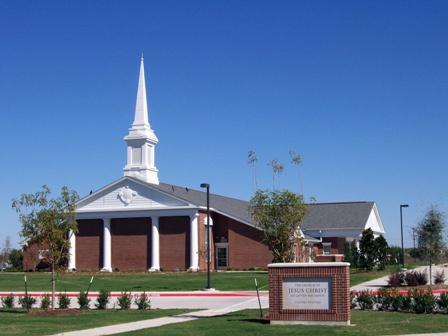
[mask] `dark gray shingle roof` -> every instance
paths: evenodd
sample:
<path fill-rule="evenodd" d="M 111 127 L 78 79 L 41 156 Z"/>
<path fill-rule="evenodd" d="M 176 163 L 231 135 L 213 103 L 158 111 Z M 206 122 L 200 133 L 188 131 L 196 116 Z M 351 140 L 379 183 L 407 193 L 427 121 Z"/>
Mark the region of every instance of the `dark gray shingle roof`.
<path fill-rule="evenodd" d="M 317 203 L 308 205 L 308 212 L 301 226 L 303 231 L 311 230 L 352 229 L 358 229 L 363 230 L 375 202 L 340 202 L 338 203 Z M 214 194 L 210 194 L 210 207 L 217 211 L 228 215 L 249 224 L 254 225 L 253 221 L 248 210 L 249 202 L 237 199 Z M 157 185 L 152 185 L 153 187 L 198 206 L 202 207 L 206 207 L 206 192 L 173 185 L 164 183 Z"/>

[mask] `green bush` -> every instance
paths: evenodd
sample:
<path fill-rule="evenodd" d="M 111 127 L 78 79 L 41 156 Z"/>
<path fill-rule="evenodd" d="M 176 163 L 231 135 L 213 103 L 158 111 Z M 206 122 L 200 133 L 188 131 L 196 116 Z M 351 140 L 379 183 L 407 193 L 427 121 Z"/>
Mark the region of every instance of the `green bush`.
<path fill-rule="evenodd" d="M 372 309 L 375 302 L 374 297 L 370 291 L 362 291 L 358 293 L 357 298 L 357 303 L 360 309 L 363 310 L 370 310 Z"/>
<path fill-rule="evenodd" d="M 424 313 L 431 313 L 434 311 L 436 300 L 434 296 L 431 292 L 420 290 L 415 290 L 413 291 L 412 292 L 412 297 L 413 301 L 412 305 L 412 309 L 414 312 L 419 314 Z"/>
<path fill-rule="evenodd" d="M 89 309 L 89 304 L 91 300 L 88 297 L 88 293 L 86 292 L 80 292 L 80 293 L 77 300 L 78 304 L 80 309 L 83 310 Z"/>
<path fill-rule="evenodd" d="M 444 284 L 445 280 L 446 282 L 445 274 L 443 270 L 436 272 L 434 278 L 434 283 L 437 284 Z"/>
<path fill-rule="evenodd" d="M 139 310 L 145 310 L 150 309 L 150 300 L 148 296 L 144 291 L 139 297 L 135 299 L 135 303 L 137 306 Z"/>
<path fill-rule="evenodd" d="M 48 294 L 44 294 L 46 295 L 42 296 L 40 308 L 45 310 L 49 309 L 51 301 L 50 299 L 50 295 Z"/>
<path fill-rule="evenodd" d="M 437 300 L 437 304 L 440 312 L 447 314 L 448 314 L 448 293 L 442 293 Z"/>
<path fill-rule="evenodd" d="M 123 293 L 122 291 L 121 296 L 118 297 L 118 305 L 122 310 L 126 310 L 130 309 L 132 301 L 132 299 L 130 293 L 124 292 Z"/>
<path fill-rule="evenodd" d="M 396 289 L 382 289 L 378 291 L 375 302 L 377 303 L 378 310 L 389 311 L 399 311 L 403 310 L 403 305 L 405 297 L 401 296 Z"/>
<path fill-rule="evenodd" d="M 12 294 L 1 298 L 1 303 L 2 301 L 3 308 L 8 309 L 13 309 L 14 307 L 14 297 Z"/>
<path fill-rule="evenodd" d="M 387 281 L 389 286 L 394 287 L 402 286 L 404 284 L 405 274 L 402 272 L 397 272 L 390 275 Z"/>
<path fill-rule="evenodd" d="M 24 296 L 19 298 L 19 303 L 22 307 L 23 309 L 30 310 L 35 303 L 36 303 L 36 299 L 31 296 L 27 295 Z"/>
<path fill-rule="evenodd" d="M 109 303 L 110 296 L 110 292 L 109 292 L 105 290 L 100 290 L 99 294 L 97 298 L 97 302 L 95 305 L 97 308 L 103 310 L 107 308 L 107 304 Z"/>
<path fill-rule="evenodd" d="M 65 309 L 69 308 L 70 304 L 70 299 L 65 292 L 58 297 L 58 305 L 60 309 Z"/>

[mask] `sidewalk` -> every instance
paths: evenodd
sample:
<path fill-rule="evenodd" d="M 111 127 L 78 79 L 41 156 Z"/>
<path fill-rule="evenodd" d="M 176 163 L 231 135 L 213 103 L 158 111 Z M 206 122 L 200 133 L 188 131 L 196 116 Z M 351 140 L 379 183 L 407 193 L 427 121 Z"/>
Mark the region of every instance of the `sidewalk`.
<path fill-rule="evenodd" d="M 258 302 L 257 297 L 253 297 L 222 308 L 218 308 L 186 313 L 174 316 L 139 321 L 94 328 L 83 330 L 79 330 L 52 335 L 53 336 L 91 336 L 110 335 L 144 329 L 158 327 L 166 325 L 187 322 L 202 318 L 214 317 L 245 309 L 254 309 L 258 308 Z M 259 299 L 261 299 L 262 307 L 267 308 L 268 304 L 267 296 L 264 296 Z"/>
<path fill-rule="evenodd" d="M 353 291 L 363 291 L 367 290 L 372 291 L 376 291 L 388 285 L 388 281 L 389 275 L 383 277 L 368 281 L 357 285 L 350 288 Z M 447 279 L 444 284 L 448 284 L 448 266 L 444 265 L 436 265 L 432 267 L 432 273 L 433 277 L 437 271 L 444 271 Z M 422 271 L 426 272 L 429 279 L 429 266 L 422 266 L 408 271 L 414 271 L 416 270 L 422 272 Z M 435 293 L 439 292 L 436 289 L 434 292 Z M 441 290 L 443 292 L 447 290 Z"/>

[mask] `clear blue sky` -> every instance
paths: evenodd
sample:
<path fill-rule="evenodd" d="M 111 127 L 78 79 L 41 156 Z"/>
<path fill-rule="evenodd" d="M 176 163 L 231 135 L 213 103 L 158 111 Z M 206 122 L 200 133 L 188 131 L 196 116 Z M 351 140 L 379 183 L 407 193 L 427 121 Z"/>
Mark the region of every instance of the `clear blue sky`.
<path fill-rule="evenodd" d="M 297 169 L 287 163 L 290 148 L 303 154 L 304 164 L 300 171 L 306 197 L 315 196 L 319 202 L 366 200 L 376 200 L 386 227 L 388 241 L 399 243 L 399 203 L 410 203 L 410 208 L 405 211 L 405 242 L 411 246 L 410 227 L 416 223 L 431 204 L 448 211 L 448 17 L 448 3 L 444 1 L 408 1 L 153 1 L 0 1 L 0 177 L 0 245 L 7 234 L 17 244 L 19 225 L 16 214 L 10 208 L 10 200 L 24 192 L 35 192 L 45 183 L 55 191 L 65 184 L 84 195 L 122 176 L 126 153 L 123 138 L 133 119 L 140 53 L 144 51 L 149 98 L 150 121 L 159 139 L 156 161 L 162 181 L 194 187 L 207 180 L 215 193 L 248 199 L 253 192 L 251 172 L 246 162 L 247 150 L 256 150 L 259 160 L 257 172 L 262 187 L 271 187 L 271 174 L 265 162 L 275 158 L 286 165 L 285 171 L 280 178 L 280 187 L 298 189 Z"/>

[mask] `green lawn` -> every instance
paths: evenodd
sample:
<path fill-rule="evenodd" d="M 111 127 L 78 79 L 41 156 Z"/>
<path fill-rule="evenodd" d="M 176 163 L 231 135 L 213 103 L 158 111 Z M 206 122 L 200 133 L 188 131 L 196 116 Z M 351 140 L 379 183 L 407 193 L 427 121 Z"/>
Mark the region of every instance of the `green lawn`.
<path fill-rule="evenodd" d="M 125 290 L 136 291 L 186 291 L 199 290 L 205 287 L 206 283 L 206 273 L 183 273 L 129 273 L 125 274 L 115 273 L 108 274 L 98 273 L 94 275 L 94 280 L 91 290 L 94 291 L 102 289 L 112 291 L 121 291 Z M 211 274 L 212 286 L 219 290 L 255 290 L 254 283 L 254 277 L 257 278 L 259 286 L 267 290 L 267 272 L 214 272 Z M 57 291 L 75 291 L 86 290 L 91 277 L 90 274 L 76 273 L 78 274 L 62 274 L 57 276 Z M 12 273 L 2 272 L 0 275 L 0 291 L 24 291 L 23 273 Z M 50 291 L 50 282 L 51 276 L 47 273 L 26 273 L 28 286 L 28 290 L 33 291 Z"/>
<path fill-rule="evenodd" d="M 45 335 L 63 332 L 67 331 L 84 329 L 115 324 L 175 315 L 188 311 L 188 310 L 175 309 L 171 310 L 158 310 L 140 311 L 136 310 L 128 311 L 101 311 L 95 310 L 82 312 L 80 315 L 72 316 L 31 316 L 23 311 L 0 311 L 0 335 L 4 336 L 25 335 L 29 336 L 38 335 Z"/>
<path fill-rule="evenodd" d="M 394 265 L 388 265 L 385 270 L 379 271 L 366 271 L 354 269 L 350 269 L 350 274 L 351 286 L 354 286 L 364 282 L 385 276 L 395 272 L 399 270 L 399 267 L 398 267 Z"/>
<path fill-rule="evenodd" d="M 447 315 L 421 315 L 401 313 L 381 312 L 353 311 L 352 320 L 353 326 L 340 327 L 320 326 L 275 326 L 264 323 L 259 319 L 259 312 L 255 310 L 245 310 L 220 317 L 203 319 L 179 324 L 121 334 L 119 335 L 155 335 L 159 336 L 170 335 L 195 336 L 208 335 L 301 335 L 305 336 L 326 335 L 343 335 L 347 336 L 354 335 L 360 336 L 365 335 L 396 335 L 410 333 L 448 332 Z"/>
<path fill-rule="evenodd" d="M 99 273 L 94 274 L 94 280 L 91 290 L 94 291 L 102 289 L 113 291 L 121 291 L 125 290 L 138 291 L 186 291 L 199 290 L 205 287 L 206 281 L 206 273 L 192 273 L 180 272 L 178 273 Z M 254 285 L 254 277 L 257 278 L 260 289 L 264 290 L 268 290 L 267 272 L 261 271 L 250 271 L 246 272 L 212 272 L 211 277 L 213 287 L 219 290 L 255 290 Z M 57 291 L 75 291 L 86 290 L 92 274 L 84 273 L 66 273 L 57 276 Z M 0 291 L 24 291 L 23 278 L 24 273 L 16 273 L 0 272 Z M 370 271 L 370 272 L 355 270 L 351 269 L 351 286 L 380 277 L 387 275 L 395 271 L 396 267 L 391 266 L 382 271 Z M 50 291 L 50 273 L 26 273 L 28 282 L 28 289 L 31 291 Z"/>

